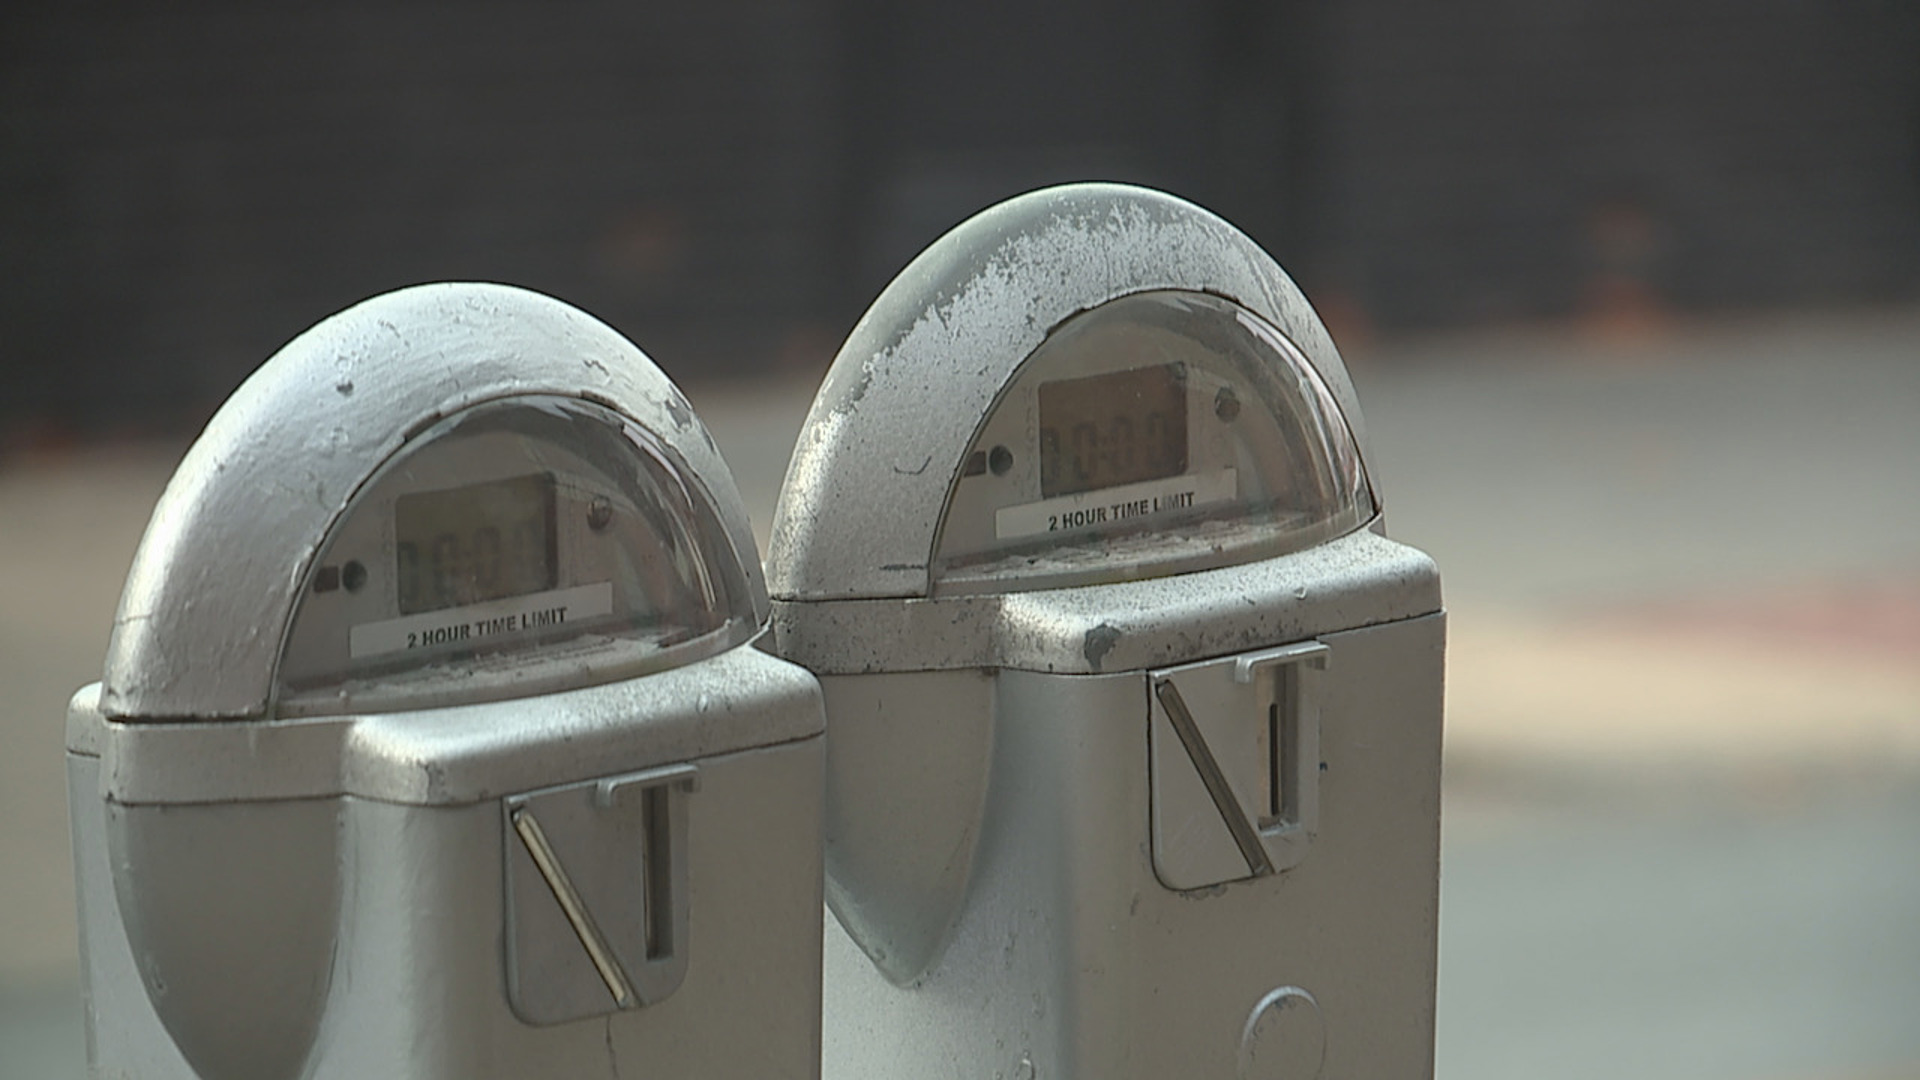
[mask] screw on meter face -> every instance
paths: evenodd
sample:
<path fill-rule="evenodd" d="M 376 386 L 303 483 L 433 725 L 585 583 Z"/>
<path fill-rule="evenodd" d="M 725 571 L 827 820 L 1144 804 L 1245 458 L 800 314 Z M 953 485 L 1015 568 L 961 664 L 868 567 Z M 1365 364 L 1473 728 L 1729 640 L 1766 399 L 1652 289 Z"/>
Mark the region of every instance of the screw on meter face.
<path fill-rule="evenodd" d="M 343 694 L 365 705 L 405 686 L 410 694 L 438 682 L 444 694 L 483 693 L 491 675 L 523 677 L 522 667 L 543 659 L 594 660 L 630 672 L 730 647 L 750 635 L 755 622 L 750 595 L 706 495 L 656 438 L 602 406 L 562 397 L 526 396 L 478 405 L 437 423 L 373 477 L 346 512 L 324 546 L 295 616 L 280 670 L 282 713 L 300 714 L 337 708 Z"/>
<path fill-rule="evenodd" d="M 986 460 L 989 468 L 960 468 L 948 498 L 933 563 L 936 592 L 999 591 L 1170 572 L 1284 554 L 1354 530 L 1371 518 L 1375 508 L 1352 434 L 1324 381 L 1279 330 L 1233 302 L 1202 293 L 1162 290 L 1121 297 L 1065 321 L 1019 366 L 987 413 L 963 462 Z"/>

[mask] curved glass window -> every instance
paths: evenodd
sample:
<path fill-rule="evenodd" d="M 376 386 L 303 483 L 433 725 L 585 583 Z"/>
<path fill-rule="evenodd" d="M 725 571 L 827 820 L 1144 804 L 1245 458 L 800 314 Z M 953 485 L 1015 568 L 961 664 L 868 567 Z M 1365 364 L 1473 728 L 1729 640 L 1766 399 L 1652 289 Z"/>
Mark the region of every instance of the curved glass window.
<path fill-rule="evenodd" d="M 510 696 L 630 675 L 703 657 L 749 639 L 758 630 L 745 574 L 705 490 L 657 438 L 610 409 L 569 397 L 529 396 L 479 404 L 440 421 L 416 436 L 360 489 L 319 550 L 290 625 L 279 669 L 280 714 L 313 714 L 376 707 L 412 707 Z"/>
<path fill-rule="evenodd" d="M 1359 528 L 1375 515 L 1374 502 L 1351 431 L 1322 378 L 1281 331 L 1235 303 L 1207 294 L 1157 290 L 1116 299 L 1065 321 L 1023 362 L 990 410 L 955 474 L 940 528 L 932 567 L 935 593 L 988 592 L 1156 576 L 1298 551 Z"/>

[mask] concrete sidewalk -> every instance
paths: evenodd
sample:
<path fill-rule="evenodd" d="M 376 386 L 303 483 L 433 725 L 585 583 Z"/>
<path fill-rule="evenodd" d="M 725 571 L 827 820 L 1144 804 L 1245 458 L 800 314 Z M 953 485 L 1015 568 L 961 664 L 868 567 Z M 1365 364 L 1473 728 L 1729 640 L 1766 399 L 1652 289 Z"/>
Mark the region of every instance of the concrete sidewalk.
<path fill-rule="evenodd" d="M 1440 1060 L 1442 1077 L 1920 1077 L 1920 724 L 1920 310 L 1714 324 L 1634 343 L 1584 342 L 1544 332 L 1485 333 L 1386 345 L 1352 357 L 1392 533 L 1440 559 L 1451 615 Z M 66 697 L 97 676 L 121 582 L 151 506 L 185 445 L 132 445 L 0 462 L 0 867 L 0 1078 L 82 1076 L 61 738 Z M 762 539 L 813 382 L 688 387 L 733 468 Z"/>

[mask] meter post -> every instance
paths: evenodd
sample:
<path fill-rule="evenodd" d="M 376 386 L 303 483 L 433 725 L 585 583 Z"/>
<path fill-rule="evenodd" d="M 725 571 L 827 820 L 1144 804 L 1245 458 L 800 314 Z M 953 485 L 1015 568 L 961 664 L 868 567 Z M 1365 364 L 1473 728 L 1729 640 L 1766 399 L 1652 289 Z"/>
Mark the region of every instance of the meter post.
<path fill-rule="evenodd" d="M 224 405 L 183 460 L 155 510 L 121 597 L 102 681 L 79 691 L 69 708 L 67 747 L 91 1073 L 161 1080 L 818 1075 L 823 719 L 813 676 L 754 647 L 770 612 L 757 552 L 732 476 L 686 400 L 646 355 L 605 325 L 559 301 L 504 285 L 433 284 L 379 296 L 321 322 L 271 357 Z"/>
<path fill-rule="evenodd" d="M 1213 214 L 1163 193 L 1116 185 L 1075 185 L 1026 194 L 977 215 L 926 249 L 877 299 L 834 361 L 800 436 L 774 519 L 768 565 L 776 651 L 819 675 L 827 707 L 826 898 L 825 1074 L 841 1079 L 948 1076 L 958 1065 L 994 1075 L 1067 1078 L 1428 1076 L 1432 1073 L 1444 616 L 1434 562 L 1386 535 L 1353 386 L 1326 330 L 1292 280 L 1247 237 Z"/>

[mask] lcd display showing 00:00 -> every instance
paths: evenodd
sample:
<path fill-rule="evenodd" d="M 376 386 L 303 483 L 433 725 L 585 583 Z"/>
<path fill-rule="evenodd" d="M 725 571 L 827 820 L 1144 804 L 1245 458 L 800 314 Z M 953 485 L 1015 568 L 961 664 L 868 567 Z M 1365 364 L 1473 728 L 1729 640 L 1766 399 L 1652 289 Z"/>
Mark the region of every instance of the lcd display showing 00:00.
<path fill-rule="evenodd" d="M 538 474 L 398 497 L 394 504 L 397 600 L 400 613 L 406 615 L 490 601 L 555 588 L 557 576 L 555 533 L 555 485 L 551 474 Z"/>
<path fill-rule="evenodd" d="M 1176 363 L 1044 383 L 1038 389 L 1041 492 L 1047 498 L 1179 475 L 1185 471 L 1188 463 L 1186 365 Z"/>

